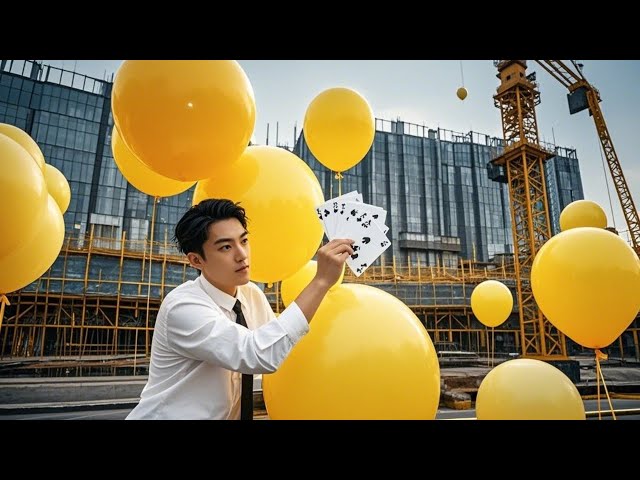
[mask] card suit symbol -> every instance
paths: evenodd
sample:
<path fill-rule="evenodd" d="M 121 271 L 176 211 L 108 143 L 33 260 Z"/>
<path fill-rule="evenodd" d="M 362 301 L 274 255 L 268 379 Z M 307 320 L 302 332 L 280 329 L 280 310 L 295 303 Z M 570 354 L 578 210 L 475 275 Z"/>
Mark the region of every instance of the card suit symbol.
<path fill-rule="evenodd" d="M 355 260 L 357 257 L 358 259 L 359 254 L 355 253 L 352 255 L 351 254 L 351 258 Z"/>
<path fill-rule="evenodd" d="M 325 219 L 330 213 L 330 211 L 326 209 L 325 208 L 324 213 Z"/>
<path fill-rule="evenodd" d="M 371 243 L 370 242 L 370 237 L 363 237 L 362 239 L 362 243 L 365 244 Z"/>

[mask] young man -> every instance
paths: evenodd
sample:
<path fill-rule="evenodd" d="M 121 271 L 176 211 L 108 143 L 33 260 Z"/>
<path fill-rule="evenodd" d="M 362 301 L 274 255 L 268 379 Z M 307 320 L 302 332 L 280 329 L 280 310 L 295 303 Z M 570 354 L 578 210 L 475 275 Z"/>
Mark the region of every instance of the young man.
<path fill-rule="evenodd" d="M 126 419 L 241 419 L 241 393 L 244 389 L 242 419 L 252 419 L 252 374 L 273 373 L 309 328 L 308 324 L 331 286 L 337 281 L 347 258 L 352 254 L 352 240 L 335 238 L 317 251 L 317 274 L 311 282 L 277 318 L 263 292 L 249 280 L 250 256 L 249 237 L 244 209 L 234 202 L 224 199 L 210 199 L 190 208 L 176 226 L 175 237 L 179 248 L 187 257 L 191 265 L 202 273 L 196 280 L 188 281 L 172 290 L 163 300 L 157 316 L 152 344 L 148 381 L 142 392 L 139 404 L 132 410 Z"/>

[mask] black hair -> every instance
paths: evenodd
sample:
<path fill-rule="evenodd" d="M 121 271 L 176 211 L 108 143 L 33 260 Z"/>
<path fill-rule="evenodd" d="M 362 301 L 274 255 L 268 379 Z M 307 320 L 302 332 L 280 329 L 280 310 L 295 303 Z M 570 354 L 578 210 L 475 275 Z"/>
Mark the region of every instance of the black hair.
<path fill-rule="evenodd" d="M 174 240 L 177 244 L 178 250 L 186 255 L 191 252 L 197 253 L 204 258 L 203 244 L 205 243 L 208 237 L 208 229 L 210 225 L 218 221 L 235 218 L 247 229 L 247 219 L 245 211 L 239 204 L 227 199 L 207 199 L 191 207 L 183 216 L 176 225 L 175 230 Z"/>

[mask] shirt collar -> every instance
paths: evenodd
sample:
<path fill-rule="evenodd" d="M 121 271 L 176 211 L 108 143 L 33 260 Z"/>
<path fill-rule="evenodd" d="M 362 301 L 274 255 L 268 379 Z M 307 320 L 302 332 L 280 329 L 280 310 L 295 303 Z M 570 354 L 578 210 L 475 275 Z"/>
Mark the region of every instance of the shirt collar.
<path fill-rule="evenodd" d="M 246 308 L 247 304 L 243 295 L 242 294 L 240 286 L 237 289 L 236 297 L 231 296 L 212 285 L 202 274 L 199 274 L 198 280 L 205 291 L 217 305 L 226 310 L 231 312 L 237 300 L 239 300 Z"/>

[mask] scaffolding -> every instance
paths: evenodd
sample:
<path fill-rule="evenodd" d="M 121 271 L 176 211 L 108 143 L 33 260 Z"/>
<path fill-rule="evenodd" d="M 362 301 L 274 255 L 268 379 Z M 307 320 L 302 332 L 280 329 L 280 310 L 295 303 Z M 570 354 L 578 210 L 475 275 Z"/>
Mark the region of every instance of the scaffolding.
<path fill-rule="evenodd" d="M 166 234 L 163 242 L 129 241 L 124 233 L 118 239 L 95 237 L 92 230 L 87 236 L 66 237 L 61 253 L 52 267 L 37 281 L 19 291 L 9 295 L 10 305 L 6 307 L 0 335 L 0 373 L 7 374 L 11 366 L 19 365 L 33 374 L 34 368 L 48 375 L 68 375 L 71 368 L 84 370 L 86 374 L 103 374 L 144 373 L 148 363 L 156 316 L 162 300 L 169 291 L 185 281 L 196 278 L 197 273 L 168 240 Z M 461 260 L 455 269 L 441 265 L 423 266 L 410 257 L 385 265 L 383 261 L 367 269 L 359 278 L 346 269 L 344 282 L 366 284 L 383 290 L 402 300 L 417 316 L 434 342 L 456 342 L 461 349 L 484 355 L 514 355 L 521 351 L 517 296 L 512 314 L 506 322 L 491 332 L 474 317 L 470 304 L 471 293 L 478 283 L 489 279 L 501 281 L 515 292 L 516 278 L 512 255 L 501 255 L 492 262 Z M 618 340 L 617 345 L 621 357 L 640 361 L 638 338 L 640 323 L 637 319 Z M 280 293 L 280 284 L 261 285 L 275 312 L 280 313 L 284 307 Z"/>

